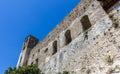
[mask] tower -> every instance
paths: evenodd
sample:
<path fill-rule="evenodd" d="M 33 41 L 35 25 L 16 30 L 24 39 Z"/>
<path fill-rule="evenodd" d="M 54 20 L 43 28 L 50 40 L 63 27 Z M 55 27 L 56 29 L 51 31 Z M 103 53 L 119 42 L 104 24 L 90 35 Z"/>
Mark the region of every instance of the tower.
<path fill-rule="evenodd" d="M 22 66 L 28 65 L 27 64 L 30 52 L 35 45 L 36 47 L 36 44 L 40 41 L 38 39 L 31 35 L 29 35 L 29 37 L 28 35 L 24 41 L 23 45 L 19 58 L 17 65 L 17 67 Z"/>

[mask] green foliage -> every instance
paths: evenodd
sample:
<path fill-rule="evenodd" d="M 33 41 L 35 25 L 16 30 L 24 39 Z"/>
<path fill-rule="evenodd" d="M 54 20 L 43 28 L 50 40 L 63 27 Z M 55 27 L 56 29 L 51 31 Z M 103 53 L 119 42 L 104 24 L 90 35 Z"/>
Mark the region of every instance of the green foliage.
<path fill-rule="evenodd" d="M 113 63 L 113 57 L 112 57 L 109 55 L 108 54 L 105 58 L 105 62 L 108 63 Z"/>
<path fill-rule="evenodd" d="M 59 74 L 63 74 L 60 72 L 56 73 Z"/>
<path fill-rule="evenodd" d="M 83 40 L 88 39 L 88 29 L 83 32 L 84 38 L 85 39 Z"/>
<path fill-rule="evenodd" d="M 71 74 L 67 71 L 62 71 L 64 72 L 59 72 L 56 74 Z"/>
<path fill-rule="evenodd" d="M 39 68 L 35 65 L 29 65 L 27 66 L 20 67 L 16 68 L 13 68 L 9 67 L 8 70 L 5 71 L 4 74 L 45 74 L 41 72 L 43 71 L 39 70 Z"/>
<path fill-rule="evenodd" d="M 63 71 L 63 74 L 69 74 L 69 72 L 67 71 Z"/>

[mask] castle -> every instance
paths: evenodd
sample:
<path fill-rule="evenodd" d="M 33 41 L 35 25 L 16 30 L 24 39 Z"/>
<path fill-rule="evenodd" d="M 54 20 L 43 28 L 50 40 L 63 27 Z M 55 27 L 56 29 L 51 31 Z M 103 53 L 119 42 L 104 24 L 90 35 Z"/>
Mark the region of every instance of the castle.
<path fill-rule="evenodd" d="M 81 0 L 79 4 L 68 14 L 61 23 L 57 25 L 55 29 L 49 33 L 45 39 L 41 42 L 36 38 L 34 36 L 30 35 L 25 39 L 19 58 L 17 66 L 23 66 L 32 64 L 36 64 L 45 74 L 55 74 L 59 72 L 65 71 L 69 71 L 72 74 L 120 74 L 120 0 Z"/>

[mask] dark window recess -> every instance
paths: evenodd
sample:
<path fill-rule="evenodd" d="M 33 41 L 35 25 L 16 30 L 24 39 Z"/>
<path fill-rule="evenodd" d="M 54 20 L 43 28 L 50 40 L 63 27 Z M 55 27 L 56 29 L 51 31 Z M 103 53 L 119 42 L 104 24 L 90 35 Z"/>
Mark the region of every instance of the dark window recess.
<path fill-rule="evenodd" d="M 45 54 L 48 50 L 48 49 L 47 47 L 44 52 Z"/>
<path fill-rule="evenodd" d="M 28 43 L 28 48 L 32 48 L 38 43 L 38 39 L 35 38 L 31 36 Z"/>
<path fill-rule="evenodd" d="M 24 45 L 23 50 L 25 50 L 25 46 Z"/>
<path fill-rule="evenodd" d="M 81 20 L 82 25 L 83 29 L 83 31 L 84 31 L 88 30 L 91 26 L 90 19 L 89 21 L 88 15 L 87 15 L 83 16 L 83 18 Z"/>
<path fill-rule="evenodd" d="M 53 54 L 57 53 L 57 41 L 54 41 L 53 44 L 53 51 L 52 55 L 55 55 Z"/>
<path fill-rule="evenodd" d="M 34 57 L 34 53 L 32 56 L 32 60 Z"/>
<path fill-rule="evenodd" d="M 40 52 L 40 49 L 38 49 L 38 52 Z"/>
<path fill-rule="evenodd" d="M 37 57 L 36 62 L 36 64 L 37 66 L 39 61 Z"/>
<path fill-rule="evenodd" d="M 86 7 L 82 8 L 84 9 L 84 14 L 86 11 Z"/>
<path fill-rule="evenodd" d="M 68 29 L 65 33 L 65 43 L 66 41 L 65 45 L 69 44 L 72 40 L 71 35 L 71 31 L 69 30 Z"/>
<path fill-rule="evenodd" d="M 22 60 L 22 56 L 20 59 L 20 64 Z"/>
<path fill-rule="evenodd" d="M 102 5 L 104 10 L 107 12 L 109 12 L 112 7 L 116 4 L 119 3 L 119 0 L 97 0 L 100 1 L 101 5 Z"/>

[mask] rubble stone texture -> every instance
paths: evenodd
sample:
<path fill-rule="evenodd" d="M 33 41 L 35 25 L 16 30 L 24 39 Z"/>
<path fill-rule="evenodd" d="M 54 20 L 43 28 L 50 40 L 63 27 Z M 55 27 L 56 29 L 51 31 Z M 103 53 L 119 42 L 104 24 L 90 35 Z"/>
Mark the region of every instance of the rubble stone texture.
<path fill-rule="evenodd" d="M 38 39 L 32 36 L 31 35 L 26 38 L 23 44 L 23 46 L 18 62 L 17 67 L 20 66 L 28 65 L 33 64 L 37 64 L 40 69 L 46 74 L 55 74 L 59 72 L 67 71 L 71 73 L 72 74 L 120 74 L 120 1 L 118 0 L 81 0 L 81 1 L 64 19 L 61 23 L 57 25 L 55 29 L 49 33 L 45 39 L 41 42 L 38 42 Z"/>

